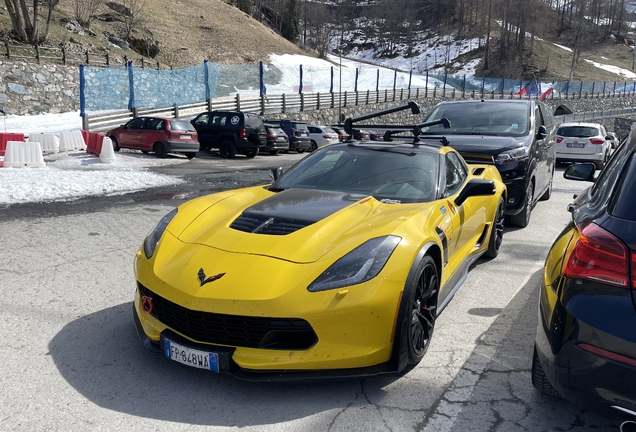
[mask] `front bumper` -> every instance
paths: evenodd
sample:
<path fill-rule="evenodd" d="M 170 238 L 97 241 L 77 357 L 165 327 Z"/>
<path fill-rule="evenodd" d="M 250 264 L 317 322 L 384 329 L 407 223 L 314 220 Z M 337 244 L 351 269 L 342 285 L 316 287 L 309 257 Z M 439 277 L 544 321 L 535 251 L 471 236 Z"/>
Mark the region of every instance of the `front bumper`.
<path fill-rule="evenodd" d="M 526 201 L 526 180 L 524 177 L 520 177 L 509 180 L 504 180 L 507 190 L 507 197 L 506 214 L 511 215 L 515 215 L 521 212 Z"/>
<path fill-rule="evenodd" d="M 636 314 L 629 290 L 581 281 L 569 281 L 561 278 L 554 284 L 563 286 L 563 293 L 559 296 L 553 309 L 548 305 L 546 291 L 553 288 L 543 285 L 539 313 L 539 321 L 536 339 L 537 354 L 547 378 L 555 389 L 573 403 L 615 416 L 620 412 L 611 408 L 617 406 L 636 412 L 636 366 L 618 360 L 636 359 Z M 546 316 L 546 310 L 553 310 L 550 317 Z M 605 355 L 593 350 L 603 349 Z M 598 291 L 599 286 L 605 291 Z M 621 356 L 612 358 L 607 356 Z"/>

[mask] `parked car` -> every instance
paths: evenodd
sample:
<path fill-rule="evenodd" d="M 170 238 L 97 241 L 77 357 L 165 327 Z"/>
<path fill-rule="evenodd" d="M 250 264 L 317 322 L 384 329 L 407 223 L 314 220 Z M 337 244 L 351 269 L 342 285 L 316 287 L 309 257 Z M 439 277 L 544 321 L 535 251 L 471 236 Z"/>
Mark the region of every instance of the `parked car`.
<path fill-rule="evenodd" d="M 194 158 L 199 150 L 198 134 L 192 125 L 184 120 L 153 117 L 137 117 L 105 134 L 112 140 L 114 150 L 118 151 L 122 148 L 136 149 L 145 153 L 154 152 L 157 157 L 164 158 L 170 153 L 182 153 L 189 159 Z"/>
<path fill-rule="evenodd" d="M 281 151 L 287 151 L 289 148 L 289 138 L 283 129 L 277 126 L 265 123 L 265 126 L 267 134 L 267 141 L 266 150 L 272 155 L 277 155 Z"/>
<path fill-rule="evenodd" d="M 341 142 L 351 139 L 351 135 L 347 134 L 343 126 L 333 125 L 331 127 L 338 135 L 340 143 Z"/>
<path fill-rule="evenodd" d="M 257 114 L 244 112 L 230 111 L 211 111 L 200 114 L 190 121 L 198 132 L 202 151 L 208 151 L 212 149 L 218 149 L 221 156 L 225 158 L 234 158 L 237 153 L 243 154 L 248 158 L 254 158 L 258 153 L 260 148 L 267 149 L 267 134 L 263 121 Z"/>
<path fill-rule="evenodd" d="M 430 136 L 439 143 L 439 135 L 446 137 L 452 147 L 464 155 L 469 161 L 482 160 L 494 160 L 507 187 L 507 204 L 506 211 L 510 223 L 515 226 L 524 227 L 528 225 L 532 210 L 537 200 L 548 200 L 551 195 L 556 156 L 554 145 L 556 141 L 556 126 L 552 112 L 542 101 L 530 100 L 467 100 L 442 102 L 433 108 L 424 120 L 429 122 L 445 118 L 449 120 L 451 127 L 447 129 L 441 124 L 421 129 L 421 139 L 426 140 Z"/>
<path fill-rule="evenodd" d="M 370 133 L 368 130 L 358 129 L 353 129 L 353 139 L 361 141 L 370 140 Z"/>
<path fill-rule="evenodd" d="M 370 130 L 369 133 L 369 139 L 373 141 L 383 141 L 384 134 L 382 132 L 373 130 Z"/>
<path fill-rule="evenodd" d="M 612 137 L 611 144 L 611 148 L 614 149 L 618 148 L 619 144 L 620 146 L 620 141 L 616 133 L 612 132 L 607 132 L 608 136 L 611 137 Z"/>
<path fill-rule="evenodd" d="M 462 283 L 472 264 L 481 256 L 497 257 L 503 240 L 505 186 L 493 165 L 468 165 L 452 147 L 414 143 L 412 139 L 399 142 L 374 142 L 340 143 L 320 148 L 283 174 L 282 166 L 272 170 L 274 183 L 203 196 L 177 207 L 165 216 L 143 242 L 135 260 L 136 289 L 133 311 L 136 329 L 144 347 L 183 365 L 254 380 L 324 378 L 405 373 L 415 367 L 426 354 L 434 333 L 435 322 Z"/>
<path fill-rule="evenodd" d="M 311 151 L 328 144 L 334 144 L 340 142 L 338 135 L 332 128 L 326 126 L 320 125 L 308 125 L 310 135 L 311 143 Z"/>
<path fill-rule="evenodd" d="M 636 134 L 632 131 L 627 140 L 612 156 L 598 177 L 594 180 L 595 164 L 583 163 L 569 166 L 563 175 L 566 179 L 595 182 L 581 193 L 567 209 L 572 213 L 572 221 L 559 235 L 550 249 L 544 266 L 539 303 L 539 315 L 532 368 L 532 383 L 538 390 L 551 395 L 561 395 L 578 405 L 610 411 L 614 418 L 626 413 L 636 417 L 636 295 L 636 213 L 633 206 L 636 201 Z"/>
<path fill-rule="evenodd" d="M 300 153 L 311 149 L 311 141 L 309 135 L 309 131 L 306 122 L 294 120 L 280 119 L 269 119 L 265 122 L 279 127 L 285 131 L 289 138 L 289 150 L 294 150 Z"/>
<path fill-rule="evenodd" d="M 597 168 L 601 169 L 609 158 L 611 153 L 613 137 L 608 134 L 603 125 L 595 123 L 568 122 L 560 125 L 557 132 L 557 137 L 556 154 L 557 162 L 582 162 L 587 161 L 595 163 Z"/>

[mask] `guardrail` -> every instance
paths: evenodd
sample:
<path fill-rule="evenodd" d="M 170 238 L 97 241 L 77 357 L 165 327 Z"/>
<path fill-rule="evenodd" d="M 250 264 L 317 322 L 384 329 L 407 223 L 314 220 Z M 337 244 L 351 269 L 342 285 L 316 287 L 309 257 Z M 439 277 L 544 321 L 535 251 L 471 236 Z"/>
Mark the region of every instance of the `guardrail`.
<path fill-rule="evenodd" d="M 192 117 L 201 112 L 219 110 L 253 112 L 261 115 L 286 113 L 350 107 L 431 97 L 499 99 L 540 99 L 539 95 L 533 96 L 519 95 L 512 93 L 484 92 L 474 90 L 436 88 L 405 88 L 392 90 L 366 91 L 334 93 L 301 93 L 274 95 L 258 95 L 242 96 L 237 94 L 233 97 L 210 99 L 194 103 L 164 108 L 138 108 L 100 113 L 85 113 L 83 120 L 83 129 L 89 131 L 106 131 L 138 116 L 181 117 Z M 551 94 L 546 100 L 564 100 L 632 97 L 636 96 L 636 91 L 616 93 L 603 92 L 593 93 L 577 93 Z M 577 121 L 636 113 L 636 108 L 618 109 L 588 113 L 565 115 L 562 121 Z"/>

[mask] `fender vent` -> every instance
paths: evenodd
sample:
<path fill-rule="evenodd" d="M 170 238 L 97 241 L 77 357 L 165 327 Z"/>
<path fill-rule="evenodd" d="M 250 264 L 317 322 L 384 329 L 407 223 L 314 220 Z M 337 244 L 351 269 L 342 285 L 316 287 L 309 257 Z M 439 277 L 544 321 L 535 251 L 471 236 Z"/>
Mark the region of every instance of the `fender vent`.
<path fill-rule="evenodd" d="M 278 235 L 287 235 L 314 223 L 313 221 L 275 217 L 271 217 L 266 215 L 262 215 L 243 213 L 229 227 L 240 231 L 261 234 Z"/>
<path fill-rule="evenodd" d="M 480 168 L 475 168 L 472 173 L 473 175 L 478 176 L 482 175 L 485 170 L 483 167 L 478 167 Z"/>

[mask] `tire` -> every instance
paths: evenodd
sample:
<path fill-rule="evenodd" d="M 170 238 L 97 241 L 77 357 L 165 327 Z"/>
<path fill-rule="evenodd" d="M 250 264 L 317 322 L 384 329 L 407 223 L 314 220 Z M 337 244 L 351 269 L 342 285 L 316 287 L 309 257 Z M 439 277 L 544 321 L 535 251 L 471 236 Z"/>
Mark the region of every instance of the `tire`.
<path fill-rule="evenodd" d="M 532 210 L 533 202 L 534 185 L 532 181 L 531 181 L 526 192 L 526 201 L 523 208 L 521 212 L 515 215 L 510 215 L 510 223 L 514 226 L 524 228 L 529 224 Z"/>
<path fill-rule="evenodd" d="M 158 158 L 166 158 L 167 156 L 167 151 L 165 147 L 162 143 L 156 143 L 153 147 L 155 154 Z"/>
<path fill-rule="evenodd" d="M 552 191 L 553 185 L 554 168 L 553 167 L 549 183 L 548 188 L 545 192 L 540 198 L 541 201 L 546 201 L 550 199 Z"/>
<path fill-rule="evenodd" d="M 210 151 L 211 147 L 209 146 L 200 146 L 200 151 Z"/>
<path fill-rule="evenodd" d="M 196 152 L 187 152 L 185 153 L 184 153 L 187 158 L 188 159 L 192 159 L 196 157 Z"/>
<path fill-rule="evenodd" d="M 312 152 L 318 149 L 317 143 L 313 140 L 311 142 L 311 147 L 309 151 Z"/>
<path fill-rule="evenodd" d="M 224 158 L 231 159 L 235 157 L 236 155 L 236 149 L 234 145 L 231 141 L 222 141 L 219 147 L 219 151 L 220 155 Z"/>
<path fill-rule="evenodd" d="M 275 156 L 279 154 L 279 151 L 277 150 L 270 150 L 269 153 L 270 155 Z"/>
<path fill-rule="evenodd" d="M 503 239 L 504 224 L 505 216 L 505 201 L 503 195 L 498 205 L 493 223 L 487 251 L 485 252 L 485 256 L 491 258 L 496 258 L 499 253 Z"/>
<path fill-rule="evenodd" d="M 538 357 L 536 345 L 534 347 L 531 373 L 532 385 L 538 390 L 544 394 L 551 396 L 560 397 L 559 393 L 557 392 L 548 380 L 542 368 L 540 361 Z"/>
<path fill-rule="evenodd" d="M 257 147 L 256 149 L 250 150 L 245 151 L 244 154 L 246 158 L 254 158 L 259 153 L 259 149 Z"/>
<path fill-rule="evenodd" d="M 608 161 L 609 159 L 609 152 L 606 152 L 606 153 L 602 162 L 598 163 L 595 163 L 597 171 L 598 170 L 602 170 Z"/>
<path fill-rule="evenodd" d="M 408 325 L 406 325 L 408 350 L 408 364 L 415 365 L 419 363 L 428 349 L 433 333 L 435 323 L 437 300 L 437 295 L 439 291 L 439 278 L 435 262 L 432 257 L 427 255 L 418 266 L 418 277 L 410 288 L 407 309 L 407 313 Z"/>
<path fill-rule="evenodd" d="M 144 154 L 148 154 L 150 152 L 147 150 L 142 150 L 143 155 Z"/>
<path fill-rule="evenodd" d="M 304 149 L 298 149 L 296 150 L 299 154 L 304 152 L 306 150 Z"/>
<path fill-rule="evenodd" d="M 112 142 L 113 148 L 113 149 L 115 152 L 119 152 L 120 151 L 120 147 L 117 140 L 114 136 L 111 136 L 110 138 Z"/>

